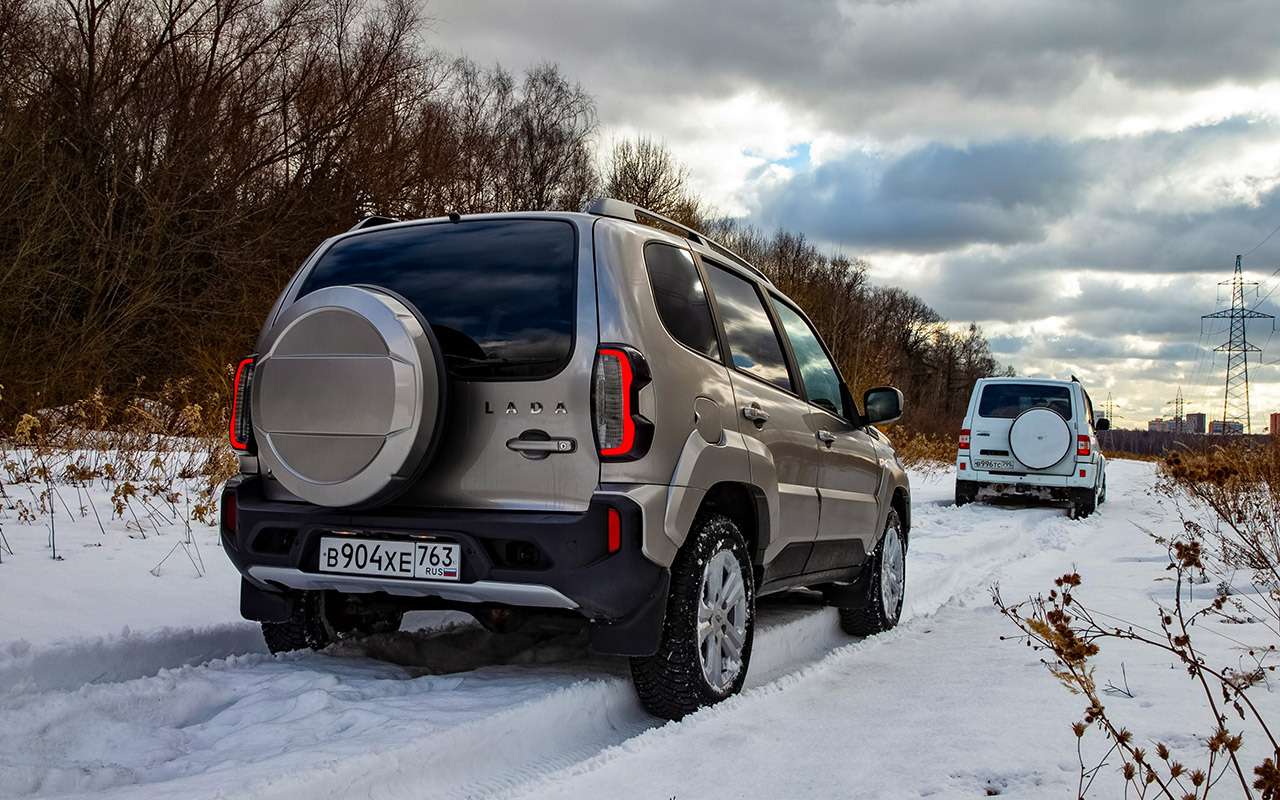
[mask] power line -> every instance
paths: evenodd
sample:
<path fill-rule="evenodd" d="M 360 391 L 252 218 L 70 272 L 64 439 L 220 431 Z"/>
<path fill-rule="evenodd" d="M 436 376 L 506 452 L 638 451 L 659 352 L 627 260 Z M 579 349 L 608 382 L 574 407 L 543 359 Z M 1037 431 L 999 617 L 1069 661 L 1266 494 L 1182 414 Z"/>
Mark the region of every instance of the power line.
<path fill-rule="evenodd" d="M 1255 246 L 1241 255 L 1246 256 L 1250 255 L 1264 245 L 1268 241 L 1278 232 L 1280 232 L 1280 225 L 1277 225 L 1274 229 Z"/>

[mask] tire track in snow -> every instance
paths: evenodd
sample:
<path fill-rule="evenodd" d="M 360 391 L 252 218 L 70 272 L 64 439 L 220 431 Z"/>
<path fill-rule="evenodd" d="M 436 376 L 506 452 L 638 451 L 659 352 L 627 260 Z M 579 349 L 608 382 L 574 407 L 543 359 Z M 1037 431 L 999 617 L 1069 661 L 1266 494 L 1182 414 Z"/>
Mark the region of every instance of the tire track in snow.
<path fill-rule="evenodd" d="M 94 791 L 161 797 L 244 796 L 279 797 L 463 797 L 519 792 L 549 776 L 587 767 L 648 732 L 658 724 L 640 710 L 626 675 L 625 660 L 593 659 L 550 667 L 489 668 L 453 676 L 375 681 L 369 695 L 335 712 L 356 718 L 349 726 L 336 725 L 328 739 L 293 741 L 252 761 L 236 763 L 229 752 L 226 761 L 183 763 L 190 741 L 175 745 L 172 760 L 120 769 L 106 786 L 72 781 L 70 785 L 42 785 L 44 790 Z M 909 595 L 903 623 L 932 613 L 942 606 L 983 590 L 1003 564 L 1067 542 L 1069 527 L 1089 524 L 1067 521 L 1060 510 L 948 506 L 917 504 L 909 561 Z M 816 610 L 788 603 L 769 603 L 762 616 L 747 692 L 728 705 L 747 703 L 760 692 L 775 692 L 804 678 L 815 660 L 861 647 L 887 645 L 907 631 L 852 644 L 838 629 L 833 609 Z M 133 682 L 139 692 L 156 679 L 168 681 L 154 703 L 179 702 L 214 671 L 228 684 L 219 691 L 263 691 L 261 684 L 286 679 L 291 669 L 304 664 L 321 674 L 331 664 L 337 676 L 328 686 L 301 679 L 291 703 L 324 702 L 345 690 L 342 660 L 315 656 L 296 659 L 235 659 Z M 230 707 L 235 698 L 218 697 L 191 727 L 225 724 L 231 737 L 290 737 L 304 721 L 265 715 L 254 720 L 251 708 Z M 126 682 L 82 687 L 77 701 L 135 690 Z M 362 726 L 358 718 L 376 706 L 380 724 Z M 504 696 L 482 698 L 488 675 Z M 453 713 L 472 699 L 475 707 L 465 714 Z"/>
<path fill-rule="evenodd" d="M 594 683 L 581 697 L 562 693 L 477 725 L 464 736 L 451 736 L 444 748 L 432 739 L 409 744 L 394 755 L 394 768 L 376 756 L 367 764 L 343 764 L 338 767 L 345 779 L 323 789 L 308 782 L 276 787 L 268 797 L 341 797 L 357 794 L 380 798 L 462 798 L 523 795 L 558 774 L 569 774 L 625 752 L 646 737 L 668 735 L 705 714 L 720 713 L 751 702 L 753 697 L 780 692 L 800 681 L 830 658 L 840 658 L 867 646 L 889 646 L 894 640 L 910 635 L 911 622 L 931 615 L 947 604 L 966 601 L 987 590 L 990 582 L 1005 565 L 1050 548 L 1066 546 L 1071 528 L 1086 524 L 1067 520 L 1060 509 L 1026 508 L 932 506 L 921 509 L 911 547 L 924 555 L 915 566 L 918 587 L 910 606 L 904 610 L 904 630 L 853 642 L 839 631 L 834 610 L 782 606 L 771 610 L 769 624 L 759 631 L 746 691 L 740 696 L 680 723 L 660 724 L 642 712 L 626 679 Z M 490 748 L 489 723 L 504 731 L 515 722 L 521 722 L 499 749 Z M 461 769 L 436 769 L 451 761 L 461 761 Z M 421 774 L 430 773 L 431 785 L 424 785 Z M 486 751 L 495 754 L 491 760 L 481 758 Z"/>

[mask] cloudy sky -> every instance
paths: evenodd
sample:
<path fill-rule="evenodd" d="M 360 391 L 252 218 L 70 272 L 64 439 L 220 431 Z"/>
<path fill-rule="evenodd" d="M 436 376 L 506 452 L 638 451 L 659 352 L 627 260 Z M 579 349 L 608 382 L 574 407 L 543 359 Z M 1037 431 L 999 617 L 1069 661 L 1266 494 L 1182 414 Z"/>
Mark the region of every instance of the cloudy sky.
<path fill-rule="evenodd" d="M 664 140 L 689 166 L 695 187 L 717 207 L 761 226 L 801 230 L 828 248 L 871 260 L 877 281 L 911 289 L 953 321 L 981 323 L 1002 360 L 1025 374 L 1082 377 L 1099 403 L 1112 393 L 1121 425 L 1136 425 L 1164 412 L 1181 384 L 1190 410 L 1221 414 L 1224 357 L 1211 349 L 1226 339 L 1225 324 L 1201 328 L 1200 316 L 1222 306 L 1217 282 L 1228 278 L 1237 252 L 1264 297 L 1280 283 L 1280 234 L 1251 252 L 1280 222 L 1280 17 L 1274 0 L 921 0 L 696 2 L 692 0 L 540 0 L 523 3 L 434 0 L 427 7 L 432 45 L 516 70 L 552 60 L 597 97 L 603 147 L 616 137 L 645 133 Z M 1254 323 L 1248 333 L 1266 352 L 1252 370 L 1254 431 L 1266 428 L 1266 413 L 1280 406 L 1280 353 L 1268 323 Z M 1280 290 L 1258 308 L 1280 315 Z"/>

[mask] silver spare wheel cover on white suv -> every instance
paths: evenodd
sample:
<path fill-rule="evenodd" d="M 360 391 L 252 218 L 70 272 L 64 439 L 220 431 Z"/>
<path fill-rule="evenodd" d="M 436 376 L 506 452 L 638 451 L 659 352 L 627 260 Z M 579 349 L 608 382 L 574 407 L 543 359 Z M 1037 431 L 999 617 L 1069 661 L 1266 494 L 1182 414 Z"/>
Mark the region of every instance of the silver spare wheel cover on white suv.
<path fill-rule="evenodd" d="M 1067 423 L 1060 414 L 1048 408 L 1034 407 L 1026 410 L 1016 417 L 1009 431 L 1009 446 L 1014 457 L 1028 468 L 1037 470 L 1046 469 L 1056 464 L 1066 456 L 1071 445 L 1071 432 Z"/>
<path fill-rule="evenodd" d="M 391 293 L 371 287 L 333 286 L 308 294 L 287 308 L 269 335 L 267 351 L 257 357 L 251 390 L 251 417 L 263 467 L 298 498 L 326 507 L 369 505 L 390 500 L 410 484 L 427 464 L 439 435 L 445 409 L 447 380 L 440 349 L 429 326 L 407 303 Z"/>

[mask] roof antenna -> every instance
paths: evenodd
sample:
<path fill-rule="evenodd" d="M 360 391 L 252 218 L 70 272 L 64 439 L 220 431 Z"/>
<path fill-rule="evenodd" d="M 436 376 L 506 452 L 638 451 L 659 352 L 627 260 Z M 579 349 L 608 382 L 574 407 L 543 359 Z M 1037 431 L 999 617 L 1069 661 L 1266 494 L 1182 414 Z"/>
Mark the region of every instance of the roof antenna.
<path fill-rule="evenodd" d="M 452 211 L 447 214 L 449 220 L 454 223 L 457 223 L 461 221 L 461 215 L 455 211 Z"/>

